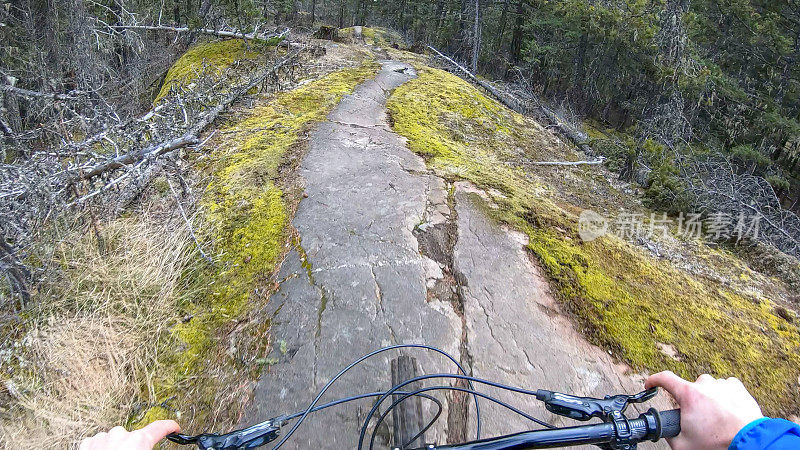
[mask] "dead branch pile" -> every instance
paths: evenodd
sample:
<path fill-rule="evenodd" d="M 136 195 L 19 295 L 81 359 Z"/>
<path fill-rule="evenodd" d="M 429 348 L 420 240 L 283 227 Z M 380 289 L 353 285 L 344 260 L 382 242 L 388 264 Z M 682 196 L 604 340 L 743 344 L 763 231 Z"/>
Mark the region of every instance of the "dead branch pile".
<path fill-rule="evenodd" d="M 771 245 L 785 253 L 800 258 L 800 218 L 794 213 L 782 207 L 771 185 L 762 177 L 739 173 L 729 160 L 721 156 L 714 156 L 703 159 L 694 159 L 683 164 L 681 168 L 681 175 L 693 199 L 693 205 L 698 211 L 708 215 L 719 214 L 731 221 L 731 227 L 739 225 L 756 228 L 750 231 L 756 236 L 757 240 Z M 737 224 L 742 219 L 745 223 Z"/>
<path fill-rule="evenodd" d="M 122 122 L 118 121 L 80 142 L 68 143 L 52 151 L 38 151 L 20 162 L 0 164 L 0 230 L 3 244 L 0 250 L 0 267 L 23 302 L 27 300 L 31 274 L 22 262 L 30 255 L 38 233 L 46 224 L 54 224 L 61 216 L 96 210 L 106 216 L 116 214 L 135 198 L 162 167 L 160 157 L 185 147 L 199 144 L 203 131 L 242 96 L 254 89 L 277 91 L 293 81 L 293 73 L 306 49 L 292 45 L 286 55 L 267 64 L 253 60 L 239 61 L 221 73 L 204 66 L 189 85 L 173 84 L 172 91 L 164 101 L 144 115 Z"/>

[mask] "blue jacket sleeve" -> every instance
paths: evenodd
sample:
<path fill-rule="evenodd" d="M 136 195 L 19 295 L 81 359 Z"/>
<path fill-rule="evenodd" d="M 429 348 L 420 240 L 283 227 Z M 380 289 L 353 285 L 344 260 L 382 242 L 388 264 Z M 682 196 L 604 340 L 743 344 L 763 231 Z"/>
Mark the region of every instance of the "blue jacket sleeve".
<path fill-rule="evenodd" d="M 794 423 L 783 419 L 775 419 L 763 418 L 754 421 L 747 425 L 738 432 L 729 447 L 729 450 L 795 450 L 800 449 L 800 425 Z"/>

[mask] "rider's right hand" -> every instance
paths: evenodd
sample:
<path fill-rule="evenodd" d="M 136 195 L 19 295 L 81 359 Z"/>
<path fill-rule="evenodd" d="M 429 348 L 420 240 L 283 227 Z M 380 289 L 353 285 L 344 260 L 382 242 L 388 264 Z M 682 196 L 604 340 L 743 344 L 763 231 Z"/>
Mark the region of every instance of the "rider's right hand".
<path fill-rule="evenodd" d="M 645 387 L 649 388 L 657 386 L 662 387 L 670 393 L 680 405 L 681 415 L 681 433 L 676 437 L 668 440 L 673 450 L 726 450 L 736 435 L 746 424 L 763 417 L 760 407 L 741 382 L 737 378 L 716 379 L 707 374 L 702 375 L 693 383 L 686 380 L 669 371 L 653 374 L 645 381 Z"/>

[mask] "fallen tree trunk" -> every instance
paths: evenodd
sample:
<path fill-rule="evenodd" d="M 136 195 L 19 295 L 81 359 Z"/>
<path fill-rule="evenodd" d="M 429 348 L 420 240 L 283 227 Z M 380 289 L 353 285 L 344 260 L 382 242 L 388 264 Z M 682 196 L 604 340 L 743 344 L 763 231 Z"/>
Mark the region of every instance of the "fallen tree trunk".
<path fill-rule="evenodd" d="M 152 26 L 148 25 L 116 25 L 111 28 L 118 29 L 135 29 L 153 31 L 165 31 L 177 33 L 189 33 L 189 32 L 206 34 L 221 37 L 249 39 L 256 39 L 266 41 L 272 39 L 284 39 L 290 30 L 288 28 L 280 33 L 263 34 L 254 32 L 250 33 L 244 33 L 240 31 L 231 31 L 202 28 L 198 29 L 191 29 L 187 27 Z"/>
<path fill-rule="evenodd" d="M 69 143 L 59 149 L 62 151 L 68 148 L 85 148 L 105 138 L 111 132 L 121 129 L 130 124 L 136 122 L 143 122 L 148 120 L 160 111 L 168 106 L 168 103 L 162 103 L 156 106 L 145 114 L 137 118 L 133 118 L 119 124 L 107 127 L 94 135 L 79 142 Z"/>
<path fill-rule="evenodd" d="M 180 148 L 199 142 L 197 135 L 201 131 L 216 118 L 221 110 L 218 106 L 205 115 L 205 117 L 194 127 L 188 132 L 178 138 L 149 147 L 130 152 L 95 166 L 85 171 L 81 171 L 80 175 L 74 177 L 72 181 L 84 180 L 92 178 L 107 171 L 123 167 L 131 164 L 147 157 L 156 157 Z M 203 125 L 199 128 L 197 125 Z"/>
<path fill-rule="evenodd" d="M 76 91 L 69 94 L 53 93 L 44 93 L 21 88 L 5 84 L 1 84 L 0 87 L 4 92 L 23 97 L 32 98 L 43 98 L 57 100 L 76 100 L 75 94 L 76 96 L 84 93 Z"/>
<path fill-rule="evenodd" d="M 596 154 L 587 141 L 587 137 L 558 116 L 555 112 L 537 102 L 535 105 L 537 112 L 549 122 L 549 127 L 554 128 L 563 136 L 584 152 L 591 155 Z M 498 101 L 515 111 L 522 113 L 527 113 L 528 109 L 523 102 L 516 99 L 510 99 L 505 95 L 489 83 L 478 78 L 467 69 L 455 61 L 431 46 L 426 47 L 464 74 L 473 82 L 488 92 Z"/>
<path fill-rule="evenodd" d="M 132 151 L 91 167 L 81 169 L 78 175 L 71 178 L 72 182 L 89 179 L 108 171 L 127 166 L 146 158 L 153 158 L 199 142 L 199 136 L 217 117 L 240 97 L 248 91 L 258 85 L 296 57 L 300 51 L 296 51 L 292 54 L 287 56 L 274 66 L 256 77 L 244 86 L 238 88 L 218 105 L 202 114 L 200 120 L 181 136 L 152 146 Z"/>
<path fill-rule="evenodd" d="M 524 163 L 528 165 L 551 166 L 568 166 L 591 165 L 599 165 L 604 162 L 605 158 L 601 157 L 597 160 L 585 161 L 549 161 L 529 162 Z"/>

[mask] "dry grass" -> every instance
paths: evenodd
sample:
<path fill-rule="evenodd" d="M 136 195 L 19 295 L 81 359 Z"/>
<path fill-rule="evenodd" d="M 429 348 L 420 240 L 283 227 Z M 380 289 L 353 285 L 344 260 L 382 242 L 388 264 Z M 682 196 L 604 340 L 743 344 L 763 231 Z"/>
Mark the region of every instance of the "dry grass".
<path fill-rule="evenodd" d="M 159 368 L 159 355 L 175 345 L 167 327 L 174 323 L 181 290 L 181 273 L 191 259 L 189 241 L 182 223 L 166 224 L 127 218 L 114 221 L 101 230 L 103 250 L 92 233 L 79 234 L 61 244 L 54 262 L 61 267 L 59 275 L 41 289 L 34 304 L 39 305 L 30 315 L 25 325 L 27 330 L 7 364 L 13 370 L 11 377 L 4 380 L 10 405 L 0 408 L 0 446 L 13 449 L 68 448 L 75 446 L 82 437 L 127 421 L 135 411 L 155 401 L 150 381 Z"/>

